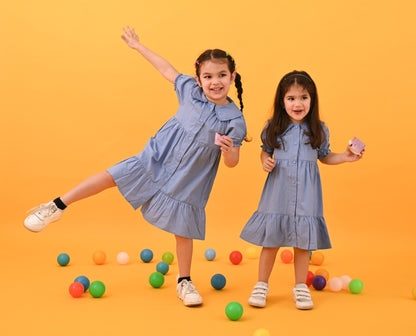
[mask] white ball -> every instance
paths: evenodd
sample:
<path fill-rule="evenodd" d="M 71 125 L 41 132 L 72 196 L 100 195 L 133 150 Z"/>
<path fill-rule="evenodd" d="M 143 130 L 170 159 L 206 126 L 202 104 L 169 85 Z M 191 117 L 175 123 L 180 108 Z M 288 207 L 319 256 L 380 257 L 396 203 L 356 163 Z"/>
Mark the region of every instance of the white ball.
<path fill-rule="evenodd" d="M 343 283 L 341 279 L 337 277 L 333 277 L 335 278 L 330 279 L 328 283 L 328 287 L 331 291 L 335 292 L 339 292 L 343 287 Z"/>
<path fill-rule="evenodd" d="M 344 275 L 340 277 L 340 278 L 342 282 L 342 289 L 345 290 L 349 290 L 349 284 L 351 280 L 351 277 L 347 275 Z"/>
<path fill-rule="evenodd" d="M 119 252 L 121 253 L 118 253 L 117 257 L 117 261 L 120 265 L 124 265 L 128 263 L 129 261 L 129 257 L 128 253 L 124 252 Z"/>

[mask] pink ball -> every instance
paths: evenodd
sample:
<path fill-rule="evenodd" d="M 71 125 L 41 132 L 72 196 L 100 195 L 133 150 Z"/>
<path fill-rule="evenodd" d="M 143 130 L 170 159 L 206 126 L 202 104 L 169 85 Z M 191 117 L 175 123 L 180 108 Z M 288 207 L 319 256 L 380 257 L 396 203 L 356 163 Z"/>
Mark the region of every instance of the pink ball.
<path fill-rule="evenodd" d="M 349 290 L 349 284 L 351 280 L 351 277 L 347 275 L 344 275 L 340 277 L 340 278 L 342 282 L 342 289 L 345 290 Z"/>
<path fill-rule="evenodd" d="M 328 283 L 328 286 L 331 291 L 335 292 L 339 292 L 343 287 L 343 283 L 341 279 L 337 277 L 333 277 L 335 278 L 330 279 Z"/>
<path fill-rule="evenodd" d="M 232 263 L 232 264 L 237 265 L 241 262 L 243 257 L 241 252 L 237 251 L 232 251 L 229 257 L 229 258 Z"/>
<path fill-rule="evenodd" d="M 120 252 L 119 254 L 118 252 L 117 259 L 116 257 L 118 263 L 121 265 L 124 265 L 128 263 L 129 261 L 129 255 L 125 252 Z"/>

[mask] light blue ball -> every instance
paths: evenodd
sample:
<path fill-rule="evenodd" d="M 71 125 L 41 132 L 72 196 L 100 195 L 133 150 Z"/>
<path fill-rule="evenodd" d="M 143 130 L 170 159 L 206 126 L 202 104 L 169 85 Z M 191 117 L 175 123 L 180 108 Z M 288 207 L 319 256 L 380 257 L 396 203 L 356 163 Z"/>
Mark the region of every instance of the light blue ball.
<path fill-rule="evenodd" d="M 57 258 L 57 261 L 60 266 L 65 266 L 69 263 L 70 259 L 69 255 L 65 253 L 61 253 Z"/>
<path fill-rule="evenodd" d="M 218 290 L 223 289 L 226 284 L 226 279 L 224 275 L 220 274 L 215 274 L 211 279 L 211 283 L 212 287 Z"/>
<path fill-rule="evenodd" d="M 205 258 L 209 261 L 211 261 L 215 259 L 216 255 L 216 254 L 215 250 L 214 250 L 210 248 L 205 251 Z"/>
<path fill-rule="evenodd" d="M 145 249 L 141 251 L 140 257 L 142 261 L 146 263 L 150 262 L 153 258 L 153 252 L 149 249 Z"/>
<path fill-rule="evenodd" d="M 73 281 L 75 282 L 79 282 L 83 285 L 84 289 L 84 291 L 85 293 L 88 289 L 90 285 L 90 280 L 85 276 L 79 276 Z"/>
<path fill-rule="evenodd" d="M 164 276 L 169 270 L 169 266 L 166 262 L 162 261 L 158 263 L 156 267 L 157 272 L 159 272 L 163 274 Z"/>

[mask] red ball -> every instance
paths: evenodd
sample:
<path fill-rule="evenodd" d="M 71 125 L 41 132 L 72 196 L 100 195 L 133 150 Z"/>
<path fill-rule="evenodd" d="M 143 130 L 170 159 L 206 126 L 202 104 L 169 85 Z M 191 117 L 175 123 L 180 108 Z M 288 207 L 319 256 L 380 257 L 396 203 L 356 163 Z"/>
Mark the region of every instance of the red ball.
<path fill-rule="evenodd" d="M 232 264 L 237 265 L 241 262 L 243 257 L 241 252 L 237 251 L 232 251 L 229 257 L 229 258 Z"/>
<path fill-rule="evenodd" d="M 308 271 L 306 282 L 306 284 L 309 288 L 312 284 L 312 281 L 315 275 L 314 274 L 312 271 Z"/>
<path fill-rule="evenodd" d="M 288 264 L 292 262 L 293 257 L 293 253 L 289 250 L 286 249 L 281 252 L 280 257 L 283 263 Z"/>
<path fill-rule="evenodd" d="M 69 288 L 69 292 L 72 297 L 77 298 L 81 297 L 84 292 L 84 286 L 79 282 L 75 282 L 71 284 Z"/>

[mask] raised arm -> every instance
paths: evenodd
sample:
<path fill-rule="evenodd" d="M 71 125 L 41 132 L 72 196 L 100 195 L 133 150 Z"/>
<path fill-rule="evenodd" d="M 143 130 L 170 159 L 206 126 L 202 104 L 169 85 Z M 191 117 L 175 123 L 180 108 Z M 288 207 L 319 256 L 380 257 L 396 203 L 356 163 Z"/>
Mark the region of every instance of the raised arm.
<path fill-rule="evenodd" d="M 147 60 L 169 81 L 173 83 L 179 74 L 179 72 L 166 60 L 157 54 L 140 43 L 139 37 L 135 32 L 134 27 L 132 30 L 128 26 L 125 28 L 123 28 L 123 34 L 121 37 L 126 43 L 130 47 L 136 50 Z"/>

